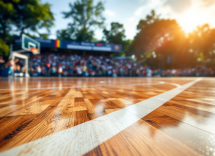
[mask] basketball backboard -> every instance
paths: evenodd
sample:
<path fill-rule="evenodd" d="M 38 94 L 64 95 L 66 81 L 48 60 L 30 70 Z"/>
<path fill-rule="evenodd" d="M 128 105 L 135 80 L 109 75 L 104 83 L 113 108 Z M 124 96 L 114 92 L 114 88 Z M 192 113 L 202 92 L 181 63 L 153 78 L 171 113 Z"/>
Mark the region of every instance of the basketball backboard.
<path fill-rule="evenodd" d="M 22 49 L 30 51 L 34 54 L 37 55 L 35 54 L 40 54 L 40 43 L 37 41 L 23 34 L 22 37 Z"/>

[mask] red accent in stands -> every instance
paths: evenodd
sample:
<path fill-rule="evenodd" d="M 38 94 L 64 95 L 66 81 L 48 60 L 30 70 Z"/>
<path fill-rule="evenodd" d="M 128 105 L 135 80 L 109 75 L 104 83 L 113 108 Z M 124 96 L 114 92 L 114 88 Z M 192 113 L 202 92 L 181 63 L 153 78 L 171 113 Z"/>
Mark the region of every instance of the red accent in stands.
<path fill-rule="evenodd" d="M 101 43 L 97 43 L 96 46 L 102 46 L 102 44 Z"/>

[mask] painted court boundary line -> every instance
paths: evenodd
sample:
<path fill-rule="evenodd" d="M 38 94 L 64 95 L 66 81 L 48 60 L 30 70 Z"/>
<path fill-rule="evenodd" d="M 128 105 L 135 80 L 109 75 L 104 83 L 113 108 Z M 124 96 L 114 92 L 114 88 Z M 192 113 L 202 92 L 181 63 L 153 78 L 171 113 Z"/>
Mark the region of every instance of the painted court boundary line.
<path fill-rule="evenodd" d="M 63 155 L 74 155 L 72 156 L 82 155 L 90 151 L 96 147 L 114 136 L 130 126 L 165 103 L 185 90 L 202 79 L 197 79 L 193 81 L 181 86 L 166 92 L 143 101 L 138 103 L 119 110 L 95 119 L 76 126 L 53 134 L 19 146 L 0 153 L 0 156 L 23 155 L 36 155 L 43 156 L 52 155 L 56 156 Z"/>

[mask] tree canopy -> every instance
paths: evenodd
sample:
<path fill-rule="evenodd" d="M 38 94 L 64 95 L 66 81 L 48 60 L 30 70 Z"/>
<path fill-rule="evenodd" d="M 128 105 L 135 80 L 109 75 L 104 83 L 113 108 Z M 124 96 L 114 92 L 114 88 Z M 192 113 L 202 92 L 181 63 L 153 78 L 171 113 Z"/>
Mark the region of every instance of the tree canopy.
<path fill-rule="evenodd" d="M 109 31 L 107 28 L 104 28 L 103 33 L 103 42 L 113 44 L 121 44 L 123 48 L 123 51 L 120 53 L 115 54 L 117 55 L 125 55 L 123 56 L 127 55 L 130 49 L 130 46 L 132 42 L 131 40 L 126 40 L 125 30 L 123 24 L 121 24 L 117 22 L 112 22 L 111 25 L 111 27 Z"/>
<path fill-rule="evenodd" d="M 160 19 L 158 15 L 157 15 L 153 10 L 149 16 L 148 14 L 145 20 L 140 20 L 139 25 L 138 23 L 137 28 L 138 32 L 134 39 L 134 41 L 132 45 L 133 49 L 132 47 L 133 52 L 137 55 L 141 55 L 143 52 L 147 52 L 154 51 L 155 49 L 163 44 L 168 41 L 173 40 L 180 34 L 181 35 L 185 35 L 182 30 L 178 24 L 175 20 L 164 19 Z"/>
<path fill-rule="evenodd" d="M 9 46 L 7 45 L 6 44 L 1 38 L 0 40 L 0 56 L 8 56 L 9 54 Z"/>
<path fill-rule="evenodd" d="M 44 38 L 48 38 L 48 33 L 40 33 L 41 28 L 45 29 L 49 32 L 50 27 L 54 25 L 54 17 L 52 12 L 51 11 L 51 5 L 47 3 L 43 3 L 42 4 L 40 0 L 1 0 L 0 3 L 0 37 L 6 46 L 10 43 L 12 42 L 13 38 L 12 36 L 17 35 L 21 36 L 23 33 L 27 34 L 31 36 L 35 36 Z"/>
<path fill-rule="evenodd" d="M 124 25 L 117 22 L 113 22 L 112 21 L 110 30 L 107 30 L 106 27 L 103 31 L 104 38 L 107 43 L 118 44 L 123 44 L 123 40 L 124 41 L 126 36 L 125 35 L 125 30 L 123 26 Z"/>
<path fill-rule="evenodd" d="M 20 35 L 26 32 L 27 31 L 36 32 L 34 33 L 40 34 L 39 31 L 42 28 L 44 28 L 48 30 L 49 32 L 49 28 L 54 25 L 53 20 L 54 22 L 54 17 L 50 9 L 50 4 L 47 3 L 43 4 L 38 0 L 23 0 L 13 6 L 14 7 L 16 11 L 16 15 L 17 15 L 14 21 L 14 25 L 16 25 L 18 31 L 19 29 L 20 31 Z"/>
<path fill-rule="evenodd" d="M 172 68 L 189 66 L 193 66 L 203 62 L 209 61 L 215 58 L 215 40 L 213 36 L 215 33 L 214 29 L 210 29 L 208 25 L 199 26 L 197 29 L 188 35 L 186 35 L 182 29 L 177 22 L 178 21 L 166 19 L 161 19 L 159 15 L 156 15 L 155 11 L 152 11 L 146 18 L 141 20 L 137 26 L 137 30 L 138 32 L 134 38 L 131 48 L 130 54 L 134 54 L 142 60 L 147 64 L 156 67 L 167 68 L 165 67 Z M 167 62 L 167 58 L 171 58 L 171 62 Z"/>
<path fill-rule="evenodd" d="M 1 12 L 0 14 L 1 34 L 3 39 L 5 39 L 6 35 L 5 34 L 10 30 L 12 26 L 15 27 L 17 32 L 19 32 L 19 35 L 22 35 L 24 33 L 34 32 L 35 33 L 40 34 L 39 31 L 41 28 L 46 28 L 48 31 L 50 27 L 54 25 L 53 20 L 54 22 L 54 17 L 50 9 L 50 4 L 46 3 L 42 4 L 40 0 L 3 0 L 1 1 L 0 2 L 0 8 Z"/>
<path fill-rule="evenodd" d="M 101 28 L 103 24 L 104 20 L 104 18 L 102 14 L 104 10 L 104 7 L 102 2 L 101 1 L 95 4 L 93 3 L 96 3 L 92 0 L 78 0 L 73 3 L 69 3 L 70 10 L 66 12 L 62 12 L 65 19 L 69 18 L 72 20 L 71 21 L 68 25 L 67 29 L 63 30 L 59 30 L 57 33 L 57 36 L 62 39 L 68 39 L 80 41 L 92 41 L 94 36 L 94 32 L 96 28 Z M 69 35 L 66 34 L 69 33 Z"/>

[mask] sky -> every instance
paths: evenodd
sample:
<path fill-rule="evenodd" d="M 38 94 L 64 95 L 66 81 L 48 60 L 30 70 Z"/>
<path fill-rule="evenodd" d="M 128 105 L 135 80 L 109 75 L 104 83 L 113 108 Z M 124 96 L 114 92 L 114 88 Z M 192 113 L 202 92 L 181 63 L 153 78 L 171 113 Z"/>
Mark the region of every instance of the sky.
<path fill-rule="evenodd" d="M 162 18 L 167 19 L 176 19 L 177 21 L 186 33 L 190 32 L 195 29 L 198 25 L 202 25 L 208 23 L 212 29 L 215 27 L 215 0 L 105 0 L 107 1 L 102 0 L 104 3 L 105 10 L 103 14 L 106 19 L 104 24 L 109 28 L 111 22 L 118 22 L 123 24 L 126 32 L 126 39 L 133 39 L 137 32 L 136 27 L 138 23 L 141 19 L 145 19 L 146 15 L 150 13 L 153 8 L 156 12 L 156 13 L 161 15 Z M 56 31 L 58 30 L 67 28 L 67 24 L 69 23 L 71 19 L 64 19 L 62 13 L 64 11 L 69 11 L 69 3 L 75 2 L 75 0 L 42 0 L 43 3 L 47 2 L 51 4 L 51 9 L 54 14 L 55 18 L 55 25 L 51 29 L 51 34 L 50 38 L 56 39 Z M 95 32 L 95 38 L 100 39 L 102 38 L 102 30 L 96 29 Z M 94 0 L 95 4 L 100 0 Z"/>

